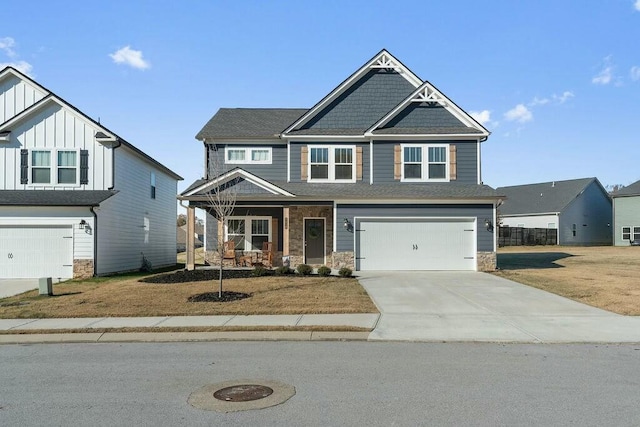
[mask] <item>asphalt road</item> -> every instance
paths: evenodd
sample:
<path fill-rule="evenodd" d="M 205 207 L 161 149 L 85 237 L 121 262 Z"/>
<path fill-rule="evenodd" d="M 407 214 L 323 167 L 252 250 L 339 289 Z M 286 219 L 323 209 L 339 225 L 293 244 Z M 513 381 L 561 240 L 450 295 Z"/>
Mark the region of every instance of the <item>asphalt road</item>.
<path fill-rule="evenodd" d="M 476 426 L 523 425 L 640 426 L 640 345 L 455 344 L 343 342 L 217 342 L 213 343 L 45 344 L 0 346 L 0 425 L 176 426 L 181 425 L 340 426 L 365 426 L 472 425 Z M 297 394 L 284 404 L 266 409 L 231 413 L 210 412 L 191 407 L 186 401 L 191 393 L 208 384 L 244 378 L 265 378 L 293 385 Z"/>

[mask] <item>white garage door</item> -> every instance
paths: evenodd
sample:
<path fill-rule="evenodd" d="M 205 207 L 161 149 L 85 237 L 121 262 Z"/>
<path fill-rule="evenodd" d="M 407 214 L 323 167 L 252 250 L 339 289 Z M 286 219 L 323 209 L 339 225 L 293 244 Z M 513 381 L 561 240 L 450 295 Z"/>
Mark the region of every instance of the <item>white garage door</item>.
<path fill-rule="evenodd" d="M 475 242 L 476 238 L 475 223 L 472 219 L 434 219 L 430 218 L 418 219 L 394 219 L 360 219 L 356 233 L 356 265 L 358 270 L 476 270 Z"/>
<path fill-rule="evenodd" d="M 41 277 L 64 278 L 73 278 L 73 239 L 71 227 L 7 226 L 0 226 L 0 278 L 37 278 Z"/>

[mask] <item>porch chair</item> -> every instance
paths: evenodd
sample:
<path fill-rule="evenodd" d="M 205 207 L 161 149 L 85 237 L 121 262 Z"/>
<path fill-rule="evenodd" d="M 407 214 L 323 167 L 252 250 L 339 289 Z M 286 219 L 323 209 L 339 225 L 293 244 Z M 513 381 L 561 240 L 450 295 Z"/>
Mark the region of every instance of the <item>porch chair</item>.
<path fill-rule="evenodd" d="M 228 242 L 224 242 L 224 248 L 223 263 L 225 259 L 226 260 L 233 260 L 233 266 L 235 267 L 237 264 L 236 259 L 235 246 L 235 242 L 233 241 L 226 241 Z"/>
<path fill-rule="evenodd" d="M 273 242 L 263 242 L 262 250 L 260 254 L 260 262 L 264 265 L 269 267 L 273 267 Z"/>

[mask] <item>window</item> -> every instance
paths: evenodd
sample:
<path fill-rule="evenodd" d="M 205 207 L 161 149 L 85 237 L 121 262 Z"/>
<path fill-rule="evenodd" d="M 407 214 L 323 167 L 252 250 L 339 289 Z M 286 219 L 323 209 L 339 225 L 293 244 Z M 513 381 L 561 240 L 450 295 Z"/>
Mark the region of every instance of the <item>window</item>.
<path fill-rule="evenodd" d="M 634 226 L 633 229 L 633 240 L 638 242 L 639 240 L 640 242 L 640 227 L 636 226 Z"/>
<path fill-rule="evenodd" d="M 225 164 L 272 164 L 272 147 L 266 147 L 262 148 L 256 147 L 225 147 Z"/>
<path fill-rule="evenodd" d="M 151 199 L 155 199 L 156 197 L 156 177 L 154 172 L 151 172 L 150 180 L 151 190 L 151 194 L 150 192 Z"/>
<path fill-rule="evenodd" d="M 237 250 L 250 251 L 262 251 L 263 243 L 271 241 L 271 223 L 270 218 L 260 217 L 232 217 L 227 220 L 226 229 L 226 236 L 225 241 L 233 241 Z"/>
<path fill-rule="evenodd" d="M 622 227 L 622 240 L 636 241 L 640 241 L 640 226 L 624 226 L 626 227 Z"/>
<path fill-rule="evenodd" d="M 448 146 L 444 145 L 402 145 L 402 180 L 411 181 L 448 181 Z"/>
<path fill-rule="evenodd" d="M 74 185 L 78 184 L 78 150 L 33 150 L 31 153 L 31 184 L 69 184 Z"/>
<path fill-rule="evenodd" d="M 309 181 L 342 182 L 355 182 L 355 168 L 354 155 L 355 147 L 309 147 Z"/>

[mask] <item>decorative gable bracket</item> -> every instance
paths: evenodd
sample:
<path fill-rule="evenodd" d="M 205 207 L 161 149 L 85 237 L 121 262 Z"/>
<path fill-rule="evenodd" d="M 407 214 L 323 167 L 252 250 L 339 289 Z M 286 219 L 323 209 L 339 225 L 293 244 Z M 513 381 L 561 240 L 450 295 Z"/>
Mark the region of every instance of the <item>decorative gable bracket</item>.
<path fill-rule="evenodd" d="M 10 131 L 6 131 L 4 132 L 0 132 L 0 143 L 3 142 L 9 142 L 10 140 Z"/>
<path fill-rule="evenodd" d="M 448 107 L 447 99 L 438 92 L 429 86 L 425 86 L 421 91 L 415 94 L 411 101 L 411 102 L 426 103 L 431 105 L 438 104 L 444 107 Z"/>

